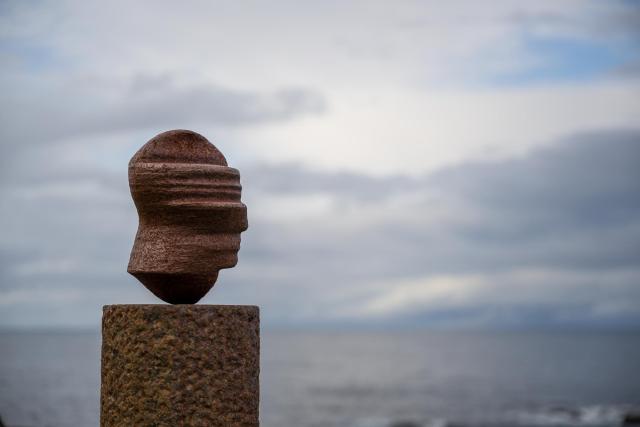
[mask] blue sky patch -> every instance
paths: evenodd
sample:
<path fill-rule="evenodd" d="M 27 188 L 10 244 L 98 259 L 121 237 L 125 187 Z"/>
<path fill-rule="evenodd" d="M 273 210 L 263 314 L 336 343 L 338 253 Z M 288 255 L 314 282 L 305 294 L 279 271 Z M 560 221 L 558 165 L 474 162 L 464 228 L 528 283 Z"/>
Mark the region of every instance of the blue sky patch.
<path fill-rule="evenodd" d="M 60 63 L 59 59 L 50 48 L 42 45 L 29 43 L 22 41 L 10 40 L 0 40 L 0 50 L 3 54 L 17 58 L 20 62 L 27 70 L 37 72 L 46 70 L 57 67 Z"/>
<path fill-rule="evenodd" d="M 540 63 L 530 68 L 511 73 L 496 75 L 490 79 L 492 84 L 501 85 L 523 85 L 559 81 L 565 82 L 594 80 L 605 76 L 634 58 L 636 51 L 633 46 L 620 43 L 616 44 L 590 41 L 578 39 L 525 37 L 524 47 L 527 52 L 540 59 Z"/>

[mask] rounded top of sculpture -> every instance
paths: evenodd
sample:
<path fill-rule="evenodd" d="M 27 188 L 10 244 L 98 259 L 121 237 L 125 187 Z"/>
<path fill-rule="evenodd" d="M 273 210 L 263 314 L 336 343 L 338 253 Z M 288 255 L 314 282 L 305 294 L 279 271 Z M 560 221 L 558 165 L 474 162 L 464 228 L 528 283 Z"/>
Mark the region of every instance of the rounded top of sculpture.
<path fill-rule="evenodd" d="M 213 165 L 228 166 L 224 156 L 214 145 L 201 135 L 195 132 L 187 130 L 171 130 L 159 134 L 147 142 L 132 158 L 129 164 L 131 166 L 137 163 L 176 163 L 209 164 Z"/>

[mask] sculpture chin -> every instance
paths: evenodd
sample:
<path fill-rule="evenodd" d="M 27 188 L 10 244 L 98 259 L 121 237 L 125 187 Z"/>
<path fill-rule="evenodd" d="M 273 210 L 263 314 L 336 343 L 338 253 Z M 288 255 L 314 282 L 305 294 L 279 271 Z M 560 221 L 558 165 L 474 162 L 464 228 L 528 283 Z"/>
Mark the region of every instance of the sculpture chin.
<path fill-rule="evenodd" d="M 240 247 L 240 234 L 198 234 L 197 229 L 195 233 L 188 234 L 184 228 L 167 226 L 158 228 L 141 224 L 136 237 L 127 271 L 135 277 L 155 295 L 167 303 L 176 304 L 195 304 L 213 287 L 221 269 L 234 267 L 238 261 L 238 251 Z"/>
<path fill-rule="evenodd" d="M 173 304 L 196 304 L 214 285 L 218 276 L 218 272 L 211 273 L 206 275 L 188 274 L 153 273 L 145 272 L 135 272 L 129 271 L 135 277 L 148 289 L 159 298 L 168 303 Z"/>

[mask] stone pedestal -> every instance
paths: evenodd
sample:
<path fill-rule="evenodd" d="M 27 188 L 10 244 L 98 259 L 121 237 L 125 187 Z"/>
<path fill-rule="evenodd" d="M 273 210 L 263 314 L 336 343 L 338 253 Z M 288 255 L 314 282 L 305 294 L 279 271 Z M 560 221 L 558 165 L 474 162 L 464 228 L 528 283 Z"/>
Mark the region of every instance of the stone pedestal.
<path fill-rule="evenodd" d="M 103 308 L 102 343 L 101 427 L 142 426 L 195 426 L 258 427 L 259 393 L 259 308 L 253 306 L 190 305 L 110 305 Z"/>

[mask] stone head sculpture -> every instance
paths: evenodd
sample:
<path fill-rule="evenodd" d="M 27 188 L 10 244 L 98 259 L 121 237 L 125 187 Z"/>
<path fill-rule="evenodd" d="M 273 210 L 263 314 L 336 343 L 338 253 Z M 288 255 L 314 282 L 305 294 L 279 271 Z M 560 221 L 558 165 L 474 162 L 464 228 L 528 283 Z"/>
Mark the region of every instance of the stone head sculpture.
<path fill-rule="evenodd" d="M 224 155 L 204 137 L 194 132 L 185 130 L 174 130 L 159 134 L 144 145 L 130 160 L 128 174 L 131 193 L 139 215 L 139 224 L 127 271 L 134 276 L 153 293 L 164 301 L 174 304 L 193 304 L 200 300 L 214 285 L 220 269 L 234 267 L 237 262 L 237 253 L 240 247 L 240 233 L 248 228 L 246 207 L 241 201 L 241 188 L 238 170 L 228 167 Z"/>

